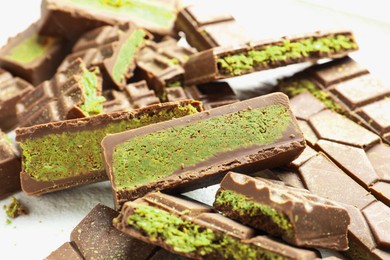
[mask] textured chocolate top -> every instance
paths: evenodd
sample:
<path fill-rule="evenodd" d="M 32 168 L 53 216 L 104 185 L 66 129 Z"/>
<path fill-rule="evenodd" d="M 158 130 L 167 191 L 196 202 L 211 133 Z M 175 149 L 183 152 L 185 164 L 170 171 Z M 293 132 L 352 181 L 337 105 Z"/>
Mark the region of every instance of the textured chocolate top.
<path fill-rule="evenodd" d="M 69 242 L 66 242 L 44 259 L 45 260 L 67 260 L 71 259 L 78 260 L 82 260 L 84 259 L 73 243 Z"/>

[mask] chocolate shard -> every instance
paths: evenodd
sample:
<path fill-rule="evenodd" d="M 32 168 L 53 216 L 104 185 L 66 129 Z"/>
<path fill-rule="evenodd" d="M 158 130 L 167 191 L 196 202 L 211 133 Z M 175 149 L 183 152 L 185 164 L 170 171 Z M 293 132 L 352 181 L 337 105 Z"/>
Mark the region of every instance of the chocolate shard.
<path fill-rule="evenodd" d="M 25 193 L 32 195 L 36 195 L 84 184 L 100 181 L 107 179 L 102 159 L 100 143 L 104 136 L 138 127 L 195 113 L 202 110 L 200 102 L 188 101 L 176 102 L 154 105 L 137 110 L 118 112 L 90 117 L 44 124 L 25 128 L 16 129 L 16 139 L 21 147 L 22 153 L 23 168 L 21 174 L 22 187 Z"/>
<path fill-rule="evenodd" d="M 214 202 L 214 208 L 220 211 L 227 217 L 237 220 L 249 226 L 265 231 L 270 234 L 276 236 L 281 237 L 290 244 L 306 247 L 326 248 L 343 251 L 348 249 L 348 245 L 347 232 L 350 219 L 347 211 L 339 204 L 316 195 L 308 193 L 307 190 L 294 188 L 270 182 L 265 179 L 255 178 L 245 175 L 232 172 L 229 172 L 222 181 Z"/>
<path fill-rule="evenodd" d="M 177 1 L 163 1 L 159 0 L 145 1 L 120 2 L 110 1 L 80 1 L 44 0 L 42 3 L 42 12 L 39 33 L 43 35 L 50 35 L 72 39 L 76 39 L 84 33 L 96 28 L 107 25 L 116 25 L 123 26 L 130 22 L 135 24 L 140 27 L 159 35 L 167 35 L 172 33 L 173 27 L 177 12 Z"/>
<path fill-rule="evenodd" d="M 363 213 L 379 247 L 389 250 L 390 248 L 390 235 L 388 231 L 390 227 L 390 208 L 381 202 L 377 201 L 378 202 L 373 203 L 362 210 Z"/>
<path fill-rule="evenodd" d="M 345 56 L 350 52 L 358 49 L 353 34 L 349 31 L 345 31 L 323 32 L 319 31 L 310 34 L 280 38 L 275 40 L 265 40 L 260 42 L 227 47 L 220 47 L 211 49 L 192 55 L 188 61 L 184 66 L 185 72 L 185 81 L 186 85 L 194 85 L 251 73 L 257 71 L 265 70 L 288 65 L 302 62 L 315 61 L 324 58 L 337 58 Z"/>
<path fill-rule="evenodd" d="M 114 192 L 115 205 L 118 209 L 125 201 L 135 199 L 144 195 L 149 192 L 168 189 L 176 192 L 198 188 L 220 181 L 227 171 L 234 169 L 248 170 L 252 168 L 261 169 L 283 165 L 295 159 L 303 150 L 305 146 L 302 135 L 290 110 L 287 97 L 280 93 L 272 94 L 208 110 L 198 114 L 147 127 L 108 136 L 102 142 L 105 166 L 111 181 Z M 191 146 L 187 145 L 190 140 Z"/>
<path fill-rule="evenodd" d="M 233 45 L 249 42 L 251 38 L 239 24 L 235 20 L 230 14 L 221 12 L 220 10 L 210 10 L 209 6 L 206 7 L 201 5 L 192 5 L 181 9 L 175 23 L 175 30 L 184 32 L 188 43 L 199 51 L 201 51 L 220 46 Z"/>
<path fill-rule="evenodd" d="M 32 85 L 25 81 L 19 78 L 14 77 L 8 72 L 4 70 L 0 69 L 0 128 L 4 131 L 9 131 L 16 127 L 18 123 L 16 111 L 16 105 L 18 101 L 34 89 Z"/>
<path fill-rule="evenodd" d="M 66 242 L 44 259 L 45 260 L 67 260 L 71 259 L 78 260 L 82 260 L 84 259 L 80 253 L 75 245 L 71 242 Z"/>
<path fill-rule="evenodd" d="M 51 78 L 54 74 L 57 67 L 68 51 L 67 43 L 59 38 L 39 35 L 37 23 L 33 23 L 30 27 L 16 36 L 8 40 L 7 44 L 0 49 L 0 66 L 9 71 L 15 76 L 22 78 L 33 85 L 37 85 L 42 82 Z"/>
<path fill-rule="evenodd" d="M 0 199 L 3 199 L 16 192 L 20 190 L 20 175 L 19 175 L 21 168 L 21 163 L 17 155 L 16 150 L 10 140 L 6 134 L 0 131 L 0 184 L 1 182 L 0 189 Z"/>
<path fill-rule="evenodd" d="M 290 259 L 313 259 L 317 257 L 315 252 L 286 245 L 281 242 L 272 239 L 265 236 L 256 237 L 256 232 L 252 229 L 211 211 L 211 208 L 199 203 L 195 206 L 194 202 L 189 201 L 189 205 L 186 209 L 186 201 L 176 197 L 159 193 L 151 193 L 140 199 L 130 202 L 125 203 L 119 216 L 113 222 L 115 227 L 123 232 L 143 241 L 159 246 L 174 253 L 187 257 L 197 259 L 262 259 L 266 257 L 272 258 L 283 257 L 290 257 Z M 162 195 L 167 203 L 163 205 L 154 203 L 154 200 L 148 200 L 149 195 L 155 199 Z M 203 208 L 207 209 L 211 212 L 192 212 L 193 207 L 196 210 Z M 175 207 L 178 203 L 183 211 L 179 212 Z M 158 227 L 164 226 L 163 230 Z"/>
<path fill-rule="evenodd" d="M 99 70 L 96 68 L 89 70 L 86 68 L 84 62 L 79 58 L 72 62 L 67 70 L 62 72 L 58 72 L 52 80 L 44 82 L 26 95 L 17 103 L 16 107 L 19 125 L 23 127 L 56 121 L 95 115 L 102 112 L 104 99 L 101 95 L 102 87 L 102 81 Z"/>

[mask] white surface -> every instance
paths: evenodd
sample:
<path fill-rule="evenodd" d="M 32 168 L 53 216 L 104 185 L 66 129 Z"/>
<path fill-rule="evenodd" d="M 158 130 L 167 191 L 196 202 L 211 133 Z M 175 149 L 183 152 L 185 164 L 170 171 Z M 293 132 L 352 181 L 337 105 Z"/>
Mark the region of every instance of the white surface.
<path fill-rule="evenodd" d="M 386 77 L 390 73 L 388 63 L 390 59 L 389 49 L 390 43 L 390 28 L 388 14 L 383 15 L 383 10 L 388 10 L 382 1 L 375 1 L 374 5 L 363 4 L 361 9 L 358 5 L 368 1 L 332 1 L 336 6 L 327 4 L 325 8 L 320 5 L 313 5 L 308 1 L 279 0 L 275 1 L 241 0 L 239 1 L 219 1 L 229 11 L 234 14 L 236 18 L 247 30 L 260 39 L 297 33 L 308 32 L 321 29 L 329 29 L 341 27 L 352 29 L 355 33 L 361 50 L 351 56 L 367 67 L 380 78 L 386 82 L 390 82 Z M 22 193 L 14 195 L 19 199 L 29 208 L 30 214 L 13 220 L 11 225 L 7 225 L 5 212 L 0 209 L 0 259 L 41 259 L 49 254 L 63 243 L 69 240 L 70 233 L 74 226 L 99 202 L 112 207 L 112 197 L 109 183 L 105 182 L 50 194 L 39 197 L 30 197 Z M 16 34 L 40 17 L 40 0 L 35 0 L 5 1 L 0 10 L 0 45 L 5 44 L 7 38 Z M 258 73 L 229 80 L 235 88 L 251 95 L 261 89 L 264 84 L 271 81 L 277 76 L 291 74 L 298 66 Z M 211 204 L 215 187 L 208 192 L 202 190 L 191 194 L 195 197 Z M 341 10 L 351 4 L 353 5 L 353 11 Z M 8 199 L 0 202 L 0 206 L 10 203 Z"/>

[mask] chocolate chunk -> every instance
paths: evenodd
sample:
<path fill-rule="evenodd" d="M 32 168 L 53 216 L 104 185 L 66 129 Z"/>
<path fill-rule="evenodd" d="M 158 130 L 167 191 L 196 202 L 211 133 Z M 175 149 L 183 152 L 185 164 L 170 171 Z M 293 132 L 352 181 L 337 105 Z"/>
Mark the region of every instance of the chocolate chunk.
<path fill-rule="evenodd" d="M 311 34 L 281 38 L 276 40 L 268 40 L 252 44 L 236 46 L 214 48 L 192 55 L 184 67 L 186 85 L 191 85 L 205 83 L 221 79 L 247 74 L 252 72 L 274 68 L 307 61 L 314 61 L 323 58 L 333 58 L 342 57 L 353 51 L 358 49 L 357 45 L 351 32 L 345 31 L 337 31 L 333 32 L 316 32 Z"/>
<path fill-rule="evenodd" d="M 304 163 L 311 158 L 317 154 L 317 152 L 309 146 L 307 146 L 301 154 L 294 160 L 289 164 L 288 165 L 289 167 L 294 168 L 298 168 Z"/>
<path fill-rule="evenodd" d="M 144 198 L 125 203 L 119 216 L 114 221 L 114 226 L 123 232 L 143 241 L 160 246 L 167 250 L 185 257 L 200 259 L 248 259 L 252 258 L 261 259 L 265 257 L 284 257 L 288 256 L 292 259 L 313 259 L 317 256 L 315 252 L 286 245 L 278 241 L 265 236 L 257 237 L 253 229 L 247 227 L 216 213 L 209 212 L 197 213 L 191 211 L 194 206 L 194 202 L 190 202 L 190 206 L 185 210 L 186 201 L 182 199 L 166 195 L 162 195 L 167 203 L 162 205 L 157 204 L 147 198 L 151 195 L 147 194 Z M 179 213 L 175 207 L 177 201 L 184 210 Z M 199 204 L 196 208 L 207 208 L 211 211 L 209 207 Z M 159 197 L 162 193 L 152 193 L 154 198 Z M 163 230 L 158 227 L 164 226 Z"/>
<path fill-rule="evenodd" d="M 0 184 L 1 182 L 0 189 L 0 199 L 3 199 L 12 194 L 20 190 L 20 175 L 19 175 L 21 167 L 21 163 L 19 159 L 16 154 L 16 151 L 12 144 L 10 139 L 4 133 L 0 131 Z"/>
<path fill-rule="evenodd" d="M 280 180 L 284 183 L 292 187 L 304 189 L 305 187 L 302 182 L 297 172 L 290 171 L 289 169 L 278 168 L 274 169 L 276 168 L 272 169 L 271 173 L 273 176 L 273 178 L 278 177 L 276 178 Z M 304 148 L 307 149 L 308 147 Z"/>
<path fill-rule="evenodd" d="M 209 10 L 209 7 L 198 5 L 194 5 L 183 8 L 179 13 L 175 23 L 175 30 L 184 32 L 188 43 L 194 47 L 201 51 L 220 46 L 232 45 L 249 42 L 251 39 L 242 27 L 238 25 L 234 18 L 230 15 L 217 10 Z"/>
<path fill-rule="evenodd" d="M 385 99 L 369 104 L 361 108 L 358 112 L 358 114 L 363 117 L 362 118 L 368 122 L 370 122 L 373 128 L 379 130 L 380 134 L 384 134 L 390 132 L 390 114 L 388 113 L 384 113 L 384 111 L 390 111 L 390 98 L 385 98 Z"/>
<path fill-rule="evenodd" d="M 380 177 L 381 180 L 388 182 L 390 182 L 390 169 L 390 149 L 389 145 L 381 143 L 376 145 L 367 151 L 367 155 L 373 166 L 375 170 Z"/>
<path fill-rule="evenodd" d="M 44 259 L 45 260 L 70 260 L 68 259 L 77 260 L 82 260 L 84 259 L 80 253 L 77 249 L 77 247 L 71 242 L 66 242 Z"/>
<path fill-rule="evenodd" d="M 0 128 L 4 131 L 9 131 L 13 129 L 18 123 L 16 112 L 16 105 L 19 100 L 30 92 L 34 89 L 30 84 L 23 80 L 19 78 L 13 78 L 9 72 L 0 69 Z"/>
<path fill-rule="evenodd" d="M 38 27 L 36 22 L 24 31 L 12 38 L 10 38 L 7 44 L 0 49 L 0 66 L 11 72 L 15 76 L 20 77 L 34 85 L 37 85 L 42 82 L 51 78 L 54 74 L 58 65 L 67 53 L 67 43 L 59 38 L 38 35 Z"/>
<path fill-rule="evenodd" d="M 390 208 L 382 203 L 377 201 L 378 202 L 373 203 L 362 210 L 362 211 L 373 234 L 377 243 L 381 247 L 388 249 L 390 248 L 390 234 L 388 231 L 390 228 Z"/>
<path fill-rule="evenodd" d="M 304 134 L 306 142 L 310 144 L 312 146 L 314 146 L 317 142 L 319 140 L 316 134 L 313 130 L 311 126 L 305 121 L 301 120 L 297 120 L 300 128 Z"/>
<path fill-rule="evenodd" d="M 297 246 L 326 248 L 338 250 L 348 250 L 347 230 L 350 220 L 348 213 L 343 207 L 338 204 L 307 192 L 307 190 L 302 190 L 270 182 L 260 178 L 255 178 L 236 173 L 230 172 L 224 178 L 221 183 L 221 187 L 217 192 L 214 207 L 225 215 L 257 229 L 263 230 L 272 235 L 280 237 L 289 243 Z"/>
<path fill-rule="evenodd" d="M 216 108 L 183 118 L 113 135 L 107 136 L 102 143 L 104 157 L 106 169 L 112 183 L 115 196 L 115 204 L 118 209 L 127 200 L 132 200 L 152 191 L 168 189 L 178 191 L 190 190 L 218 182 L 228 170 L 236 169 L 247 170 L 251 168 L 261 169 L 280 166 L 293 160 L 303 151 L 304 147 L 303 137 L 290 110 L 287 97 L 280 93 L 272 94 Z"/>
<path fill-rule="evenodd" d="M 291 108 L 293 112 L 297 119 L 301 119 L 307 121 L 308 121 L 309 117 L 327 108 L 326 107 L 326 106 L 313 96 L 313 95 L 306 91 L 303 92 L 303 93 L 293 97 L 290 101 L 291 103 Z"/>
<path fill-rule="evenodd" d="M 390 207 L 390 182 L 378 181 L 370 187 L 370 190 L 374 195 L 376 197 L 388 206 Z"/>
<path fill-rule="evenodd" d="M 177 12 L 177 1 L 164 1 L 160 0 L 144 1 L 123 2 L 103 1 L 76 1 L 44 0 L 42 3 L 42 12 L 39 33 L 43 35 L 50 35 L 62 37 L 70 39 L 76 39 L 81 35 L 86 32 L 99 27 L 107 25 L 118 25 L 122 26 L 130 22 L 159 35 L 166 35 L 172 33 L 173 27 Z"/>
<path fill-rule="evenodd" d="M 40 194 L 107 179 L 102 160 L 100 143 L 106 134 L 115 133 L 153 123 L 183 116 L 201 111 L 200 103 L 196 101 L 182 101 L 149 106 L 138 110 L 102 114 L 97 116 L 51 123 L 24 128 L 16 129 L 16 138 L 22 150 L 23 169 L 21 173 L 22 187 L 25 192 L 30 195 Z"/>

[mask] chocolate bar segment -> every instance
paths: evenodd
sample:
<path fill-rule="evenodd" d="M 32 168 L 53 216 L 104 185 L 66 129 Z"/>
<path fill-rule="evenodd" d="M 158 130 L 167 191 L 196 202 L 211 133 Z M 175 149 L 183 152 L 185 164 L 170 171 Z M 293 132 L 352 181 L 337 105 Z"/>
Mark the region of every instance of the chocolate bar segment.
<path fill-rule="evenodd" d="M 351 32 L 347 31 L 336 31 L 334 32 L 317 32 L 310 34 L 298 36 L 284 37 L 277 40 L 268 40 L 260 42 L 237 46 L 215 48 L 192 55 L 184 67 L 185 71 L 185 79 L 186 85 L 194 85 L 251 73 L 255 71 L 260 71 L 302 62 L 315 61 L 324 58 L 337 58 L 342 57 L 353 51 L 357 51 L 358 47 Z"/>
<path fill-rule="evenodd" d="M 150 106 L 137 110 L 103 114 L 97 116 L 51 123 L 16 129 L 16 138 L 22 150 L 22 156 L 23 166 L 21 176 L 23 191 L 30 195 L 35 195 L 107 179 L 101 155 L 100 143 L 104 136 L 150 124 L 195 113 L 202 110 L 198 101 L 182 101 Z"/>
<path fill-rule="evenodd" d="M 66 242 L 44 259 L 45 260 L 67 260 L 71 259 L 78 260 L 82 260 L 84 259 L 74 244 L 70 242 Z"/>
<path fill-rule="evenodd" d="M 58 66 L 68 51 L 67 43 L 59 38 L 38 35 L 38 27 L 36 22 L 24 31 L 12 38 L 10 38 L 7 44 L 0 49 L 0 66 L 9 71 L 15 76 L 22 78 L 35 86 L 42 82 L 51 78 L 54 74 Z"/>
<path fill-rule="evenodd" d="M 281 237 L 290 244 L 307 247 L 326 248 L 342 251 L 348 249 L 347 231 L 350 220 L 348 213 L 343 207 L 338 204 L 302 190 L 270 182 L 265 179 L 249 177 L 249 176 L 232 172 L 229 172 L 224 178 L 221 183 L 221 187 L 217 192 L 214 207 L 228 217 L 239 221 L 249 226 L 265 231 L 270 234 L 276 236 Z"/>
<path fill-rule="evenodd" d="M 50 35 L 72 39 L 76 39 L 81 35 L 86 32 L 99 27 L 107 25 L 124 25 L 129 22 L 133 23 L 140 27 L 159 35 L 164 35 L 171 34 L 176 17 L 177 11 L 177 1 L 163 1 L 159 0 L 145 1 L 138 0 L 132 1 L 111 1 L 107 0 L 101 1 L 90 0 L 86 1 L 80 0 L 44 0 L 42 3 L 42 12 L 39 33 L 43 35 Z"/>
<path fill-rule="evenodd" d="M 220 46 L 233 45 L 250 42 L 251 38 L 239 24 L 235 20 L 230 14 L 224 13 L 218 10 L 210 10 L 210 6 L 192 5 L 193 6 L 188 6 L 182 9 L 179 13 L 175 23 L 175 30 L 184 32 L 188 43 L 199 51 L 201 51 Z"/>
<path fill-rule="evenodd" d="M 177 212 L 174 206 L 178 200 L 181 205 L 185 205 L 185 201 L 179 198 L 165 195 L 166 199 L 169 198 L 169 205 L 159 205 L 148 199 L 149 194 L 142 199 L 125 203 L 120 215 L 114 221 L 114 225 L 123 232 L 146 242 L 163 247 L 165 249 L 182 256 L 197 259 L 256 259 L 284 257 L 288 257 L 291 259 L 313 259 L 317 256 L 315 252 L 290 246 L 266 236 L 255 236 L 254 230 L 216 213 L 208 212 L 194 214 L 190 207 L 181 212 Z M 154 197 L 158 197 L 161 193 L 152 193 Z M 164 225 L 163 229 L 157 228 Z"/>
<path fill-rule="evenodd" d="M 106 170 L 111 180 L 115 196 L 115 204 L 118 208 L 127 200 L 132 200 L 152 191 L 168 189 L 178 191 L 189 190 L 205 186 L 219 181 L 227 171 L 237 168 L 244 170 L 253 167 L 264 168 L 286 164 L 291 161 L 302 152 L 305 145 L 302 135 L 290 110 L 287 97 L 280 93 L 276 93 L 208 110 L 204 112 L 168 122 L 108 136 L 103 140 L 102 144 Z M 187 145 L 190 139 L 191 146 Z"/>
<path fill-rule="evenodd" d="M 12 194 L 20 190 L 20 178 L 21 162 L 17 156 L 16 151 L 8 136 L 4 133 L 0 131 L 0 199 L 3 199 Z"/>

